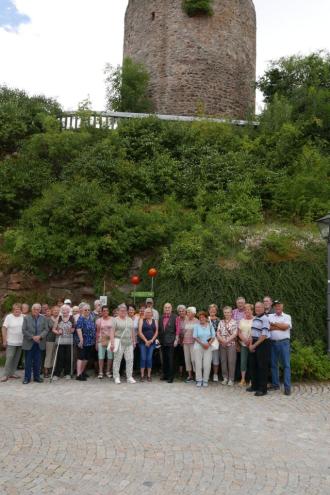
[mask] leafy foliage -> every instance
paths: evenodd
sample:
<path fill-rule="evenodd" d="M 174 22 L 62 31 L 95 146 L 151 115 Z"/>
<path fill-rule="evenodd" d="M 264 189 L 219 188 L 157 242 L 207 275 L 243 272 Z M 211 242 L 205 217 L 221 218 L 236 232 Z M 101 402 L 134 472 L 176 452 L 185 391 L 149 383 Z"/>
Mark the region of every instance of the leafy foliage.
<path fill-rule="evenodd" d="M 212 6 L 213 0 L 183 0 L 183 9 L 186 14 L 191 17 L 198 15 L 206 15 L 210 16 L 214 13 L 213 12 Z"/>
<path fill-rule="evenodd" d="M 148 96 L 149 75 L 143 64 L 134 62 L 131 58 L 126 57 L 123 62 L 123 65 L 115 68 L 108 64 L 105 71 L 106 75 L 107 91 L 108 108 L 113 111 L 145 113 L 152 111 L 152 103 Z"/>
<path fill-rule="evenodd" d="M 298 341 L 293 342 L 291 359 L 292 377 L 298 380 L 308 379 L 319 380 L 330 380 L 330 362 L 329 358 L 326 354 L 323 344 L 319 339 L 313 345 L 305 346 Z"/>

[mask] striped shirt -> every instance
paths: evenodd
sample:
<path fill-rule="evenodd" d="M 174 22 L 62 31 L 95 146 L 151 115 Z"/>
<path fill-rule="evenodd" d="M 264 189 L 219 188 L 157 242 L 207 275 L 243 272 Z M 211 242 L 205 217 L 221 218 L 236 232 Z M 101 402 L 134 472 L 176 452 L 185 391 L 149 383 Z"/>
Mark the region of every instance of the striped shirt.
<path fill-rule="evenodd" d="M 266 336 L 268 339 L 270 336 L 270 326 L 268 317 L 264 314 L 258 316 L 257 315 L 253 318 L 251 330 L 251 334 L 253 338 L 258 338 L 261 336 Z"/>

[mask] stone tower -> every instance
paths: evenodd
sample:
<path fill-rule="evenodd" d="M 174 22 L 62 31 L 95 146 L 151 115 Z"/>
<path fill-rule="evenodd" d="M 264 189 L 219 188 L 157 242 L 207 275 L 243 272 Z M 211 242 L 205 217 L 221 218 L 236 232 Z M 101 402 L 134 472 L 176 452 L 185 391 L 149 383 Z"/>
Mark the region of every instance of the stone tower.
<path fill-rule="evenodd" d="M 129 0 L 125 18 L 124 56 L 130 57 L 135 61 L 144 63 L 150 75 L 150 94 L 157 114 L 194 115 L 200 110 L 207 115 L 242 118 L 255 109 L 256 42 L 256 16 L 253 0 L 213 0 L 214 16 L 189 17 L 182 10 L 182 0 Z"/>

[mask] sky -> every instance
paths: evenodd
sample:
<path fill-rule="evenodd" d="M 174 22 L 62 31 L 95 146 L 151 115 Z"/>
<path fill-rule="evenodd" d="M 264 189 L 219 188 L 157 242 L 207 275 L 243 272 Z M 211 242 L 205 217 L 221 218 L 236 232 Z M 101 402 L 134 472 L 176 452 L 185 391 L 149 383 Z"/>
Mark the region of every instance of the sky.
<path fill-rule="evenodd" d="M 30 94 L 43 94 L 57 99 L 65 110 L 75 110 L 80 102 L 89 96 L 94 110 L 105 110 L 105 100 L 104 68 L 107 62 L 115 66 L 122 62 L 124 15 L 128 0 L 0 0 L 0 84 L 25 90 Z M 258 77 L 264 73 L 270 60 L 299 53 L 303 55 L 317 50 L 326 49 L 330 51 L 329 23 L 330 19 L 330 0 L 254 0 L 257 13 L 258 31 L 257 50 L 258 54 L 257 69 Z M 256 107 L 260 107 L 262 98 L 258 94 Z"/>

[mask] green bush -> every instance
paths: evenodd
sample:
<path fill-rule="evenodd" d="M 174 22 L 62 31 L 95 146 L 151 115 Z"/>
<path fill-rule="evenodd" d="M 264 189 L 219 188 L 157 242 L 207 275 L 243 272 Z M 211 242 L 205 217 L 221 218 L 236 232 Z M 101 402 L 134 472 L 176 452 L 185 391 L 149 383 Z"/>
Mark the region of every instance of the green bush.
<path fill-rule="evenodd" d="M 198 15 L 206 15 L 210 16 L 213 15 L 213 11 L 212 6 L 213 0 L 183 0 L 183 9 L 186 14 L 191 17 Z"/>
<path fill-rule="evenodd" d="M 314 345 L 305 346 L 297 340 L 292 343 L 291 367 L 292 369 L 292 377 L 298 381 L 305 380 L 330 380 L 330 360 L 328 355 L 326 355 L 323 343 L 319 340 L 316 341 Z"/>

